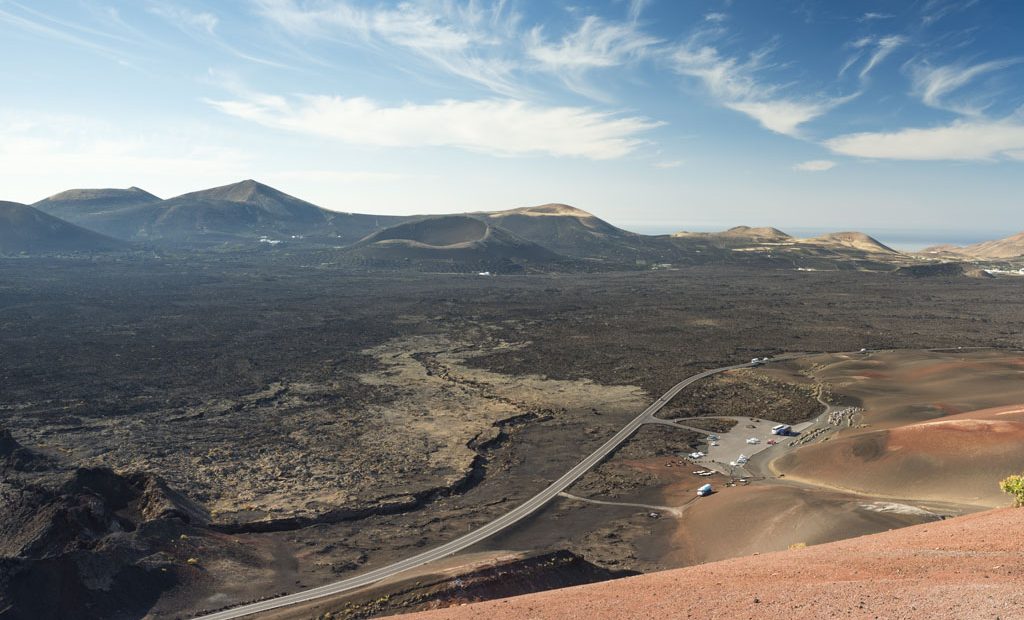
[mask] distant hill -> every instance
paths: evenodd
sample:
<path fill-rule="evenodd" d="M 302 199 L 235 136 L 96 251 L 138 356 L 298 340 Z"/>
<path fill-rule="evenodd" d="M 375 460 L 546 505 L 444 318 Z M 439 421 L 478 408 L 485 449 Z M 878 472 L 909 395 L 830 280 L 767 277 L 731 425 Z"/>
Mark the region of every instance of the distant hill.
<path fill-rule="evenodd" d="M 791 241 L 793 237 L 776 228 L 768 227 L 737 226 L 721 232 L 689 232 L 685 231 L 674 233 L 671 237 L 683 239 L 692 239 L 696 238 L 712 240 L 717 239 L 723 241 L 737 241 L 780 242 Z"/>
<path fill-rule="evenodd" d="M 134 186 L 127 189 L 106 188 L 102 189 L 72 189 L 51 196 L 32 205 L 37 208 L 52 215 L 59 217 L 63 215 L 71 216 L 85 212 L 96 212 L 159 202 L 160 198 L 140 188 Z"/>
<path fill-rule="evenodd" d="M 443 261 L 483 267 L 517 264 L 554 262 L 564 260 L 557 253 L 476 217 L 464 215 L 447 215 L 417 219 L 401 223 L 374 233 L 355 244 L 346 252 L 350 255 L 377 261 L 393 262 L 430 261 Z"/>
<path fill-rule="evenodd" d="M 839 232 L 835 233 L 830 233 L 806 240 L 808 243 L 817 243 L 822 245 L 846 247 L 864 252 L 883 254 L 900 254 L 899 252 L 883 244 L 869 235 L 859 232 Z"/>
<path fill-rule="evenodd" d="M 18 254 L 22 253 L 37 254 L 73 252 L 97 252 L 123 249 L 127 247 L 125 243 L 61 220 L 32 207 L 17 203 L 0 201 L 0 254 Z"/>
<path fill-rule="evenodd" d="M 254 239 L 262 236 L 279 238 L 310 233 L 325 233 L 332 216 L 329 211 L 252 180 L 185 194 L 161 202 L 156 217 L 144 224 L 135 235 L 140 238 L 169 241 L 217 243 L 242 239 Z"/>
<path fill-rule="evenodd" d="M 253 180 L 246 180 L 237 183 L 189 193 L 163 200 L 139 188 L 119 189 L 83 189 L 69 190 L 36 203 L 40 209 L 89 229 L 122 239 L 163 243 L 208 245 L 229 242 L 254 242 L 261 237 L 276 240 L 305 240 L 342 245 L 352 243 L 373 232 L 409 218 L 332 212 Z"/>
<path fill-rule="evenodd" d="M 517 260 L 552 260 L 540 257 L 542 249 L 561 260 L 576 261 L 576 269 L 627 269 L 710 264 L 728 264 L 812 270 L 860 269 L 885 270 L 917 262 L 861 232 L 839 232 L 808 239 L 795 238 L 776 228 L 739 226 L 720 232 L 680 232 L 670 235 L 643 235 L 619 228 L 588 212 L 559 202 L 499 211 L 482 211 L 444 216 L 388 216 L 330 211 L 251 179 L 232 184 L 189 193 L 163 200 L 138 188 L 65 191 L 38 203 L 40 208 L 86 228 L 126 240 L 186 246 L 256 245 L 261 239 L 274 245 L 341 248 L 351 246 L 349 257 L 370 260 L 439 260 L 442 255 L 449 259 L 487 261 L 506 255 Z M 423 237 L 429 227 L 431 236 L 441 228 L 460 231 L 456 243 L 436 243 Z M 485 226 L 477 230 L 469 220 L 481 221 Z"/>
<path fill-rule="evenodd" d="M 949 245 L 933 246 L 922 250 L 921 254 L 929 254 L 958 256 L 966 258 L 985 259 L 1010 259 L 1024 256 L 1024 231 L 1002 239 L 983 242 L 962 247 Z"/>
<path fill-rule="evenodd" d="M 137 187 L 133 187 L 126 189 L 76 189 L 64 191 L 33 204 L 34 207 L 46 213 L 96 232 L 117 238 L 131 240 L 140 228 L 155 217 L 158 210 L 156 205 L 161 202 L 160 198 Z"/>
<path fill-rule="evenodd" d="M 750 265 L 789 267 L 806 270 L 891 270 L 896 267 L 913 263 L 913 259 L 860 232 L 845 232 L 831 233 L 812 238 L 795 238 L 776 228 L 740 226 L 719 232 L 680 232 L 672 235 L 672 239 L 681 247 L 690 252 L 713 257 L 710 262 L 729 262 Z"/>
<path fill-rule="evenodd" d="M 552 203 L 538 206 L 493 212 L 473 213 L 469 215 L 483 219 L 519 236 L 565 256 L 583 259 L 629 264 L 639 260 L 647 262 L 671 261 L 676 254 L 666 236 L 646 236 L 621 229 L 583 210 L 563 204 Z"/>

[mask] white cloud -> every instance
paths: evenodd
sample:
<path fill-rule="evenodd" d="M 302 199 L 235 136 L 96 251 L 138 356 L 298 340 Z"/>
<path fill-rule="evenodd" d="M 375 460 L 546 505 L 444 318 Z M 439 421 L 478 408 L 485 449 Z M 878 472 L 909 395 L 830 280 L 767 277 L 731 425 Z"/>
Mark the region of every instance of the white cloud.
<path fill-rule="evenodd" d="M 795 164 L 792 170 L 806 172 L 818 172 L 830 170 L 836 166 L 836 162 L 829 160 L 811 160 Z"/>
<path fill-rule="evenodd" d="M 628 13 L 630 21 L 636 22 L 646 7 L 650 0 L 630 0 Z"/>
<path fill-rule="evenodd" d="M 799 126 L 826 113 L 833 108 L 852 99 L 855 95 L 840 98 L 819 96 L 803 99 L 797 99 L 780 95 L 780 87 L 759 81 L 756 76 L 766 52 L 754 54 L 745 62 L 721 55 L 713 46 L 696 46 L 691 42 L 676 49 L 672 56 L 673 66 L 678 73 L 699 79 L 709 91 L 723 106 L 747 115 L 756 120 L 765 128 L 784 135 L 799 136 Z"/>
<path fill-rule="evenodd" d="M 966 10 L 977 4 L 978 0 L 928 0 L 924 5 L 922 9 L 922 23 L 927 27 L 948 15 Z"/>
<path fill-rule="evenodd" d="M 1007 58 L 973 65 L 956 64 L 934 67 L 927 65 L 916 65 L 911 68 L 911 73 L 914 92 L 921 98 L 922 102 L 931 107 L 955 111 L 962 114 L 971 115 L 980 114 L 979 107 L 965 101 L 947 103 L 946 97 L 966 86 L 976 78 L 985 74 L 1001 70 L 1024 61 L 1022 58 Z"/>
<path fill-rule="evenodd" d="M 388 147 L 452 147 L 498 155 L 542 154 L 582 157 L 598 160 L 619 158 L 630 153 L 643 142 L 639 135 L 662 124 L 638 117 L 619 117 L 578 107 L 542 107 L 511 99 L 493 99 L 466 101 L 447 100 L 430 104 L 407 104 L 392 107 L 382 106 L 367 98 L 349 98 L 322 96 L 305 96 L 289 100 L 282 97 L 264 95 L 235 100 L 208 102 L 224 113 L 269 127 L 339 140 L 349 144 Z"/>
<path fill-rule="evenodd" d="M 799 126 L 824 114 L 837 105 L 836 100 L 817 102 L 803 102 L 780 99 L 775 100 L 753 101 L 725 103 L 726 107 L 743 113 L 758 121 L 763 127 L 777 133 L 790 136 L 797 136 Z"/>
<path fill-rule="evenodd" d="M 191 9 L 167 2 L 160 2 L 150 1 L 148 8 L 149 12 L 170 22 L 183 29 L 201 31 L 212 36 L 219 22 L 218 16 L 204 11 L 192 11 Z"/>
<path fill-rule="evenodd" d="M 20 14 L 4 10 L 5 4 L 0 3 L 0 23 L 5 23 L 20 31 L 42 37 L 47 38 L 94 51 L 107 57 L 119 60 L 125 55 L 120 51 L 96 40 L 100 38 L 115 38 L 105 33 L 50 18 L 43 14 L 18 4 L 12 5 Z"/>
<path fill-rule="evenodd" d="M 912 160 L 988 160 L 1002 156 L 1016 158 L 1016 152 L 1024 149 L 1024 122 L 1016 116 L 1001 120 L 960 120 L 948 125 L 930 128 L 909 128 L 891 132 L 871 132 L 843 135 L 825 141 L 825 145 L 834 152 L 849 155 L 868 158 Z"/>
<path fill-rule="evenodd" d="M 899 47 L 909 41 L 906 37 L 898 35 L 893 35 L 879 38 L 876 43 L 876 49 L 858 76 L 863 79 L 867 77 L 870 72 Z"/>
<path fill-rule="evenodd" d="M 866 36 L 849 43 L 848 47 L 858 50 L 849 57 L 839 71 L 837 76 L 842 77 L 850 68 L 863 58 L 870 49 L 875 48 L 859 73 L 859 78 L 863 81 L 867 78 L 871 71 L 879 65 L 898 48 L 908 42 L 908 38 L 901 35 L 892 35 L 883 37 Z"/>
<path fill-rule="evenodd" d="M 704 15 L 704 20 L 708 22 L 715 23 L 720 23 L 728 20 L 728 15 L 724 13 L 720 12 L 709 12 Z"/>
<path fill-rule="evenodd" d="M 566 36 L 557 44 L 549 43 L 544 40 L 542 30 L 539 26 L 531 30 L 527 43 L 527 55 L 551 70 L 599 68 L 617 66 L 644 55 L 651 47 L 658 44 L 660 40 L 642 33 L 633 24 L 611 23 L 594 16 L 587 16 L 577 31 Z"/>
<path fill-rule="evenodd" d="M 681 160 L 670 160 L 666 161 L 662 161 L 656 162 L 652 165 L 656 168 L 663 169 L 672 169 L 680 167 L 685 163 Z"/>
<path fill-rule="evenodd" d="M 526 37 L 525 54 L 543 69 L 558 76 L 569 89 L 596 99 L 607 99 L 585 81 L 586 75 L 590 70 L 617 67 L 645 57 L 662 41 L 640 31 L 635 22 L 608 22 L 596 16 L 587 16 L 582 21 L 579 28 L 555 43 L 545 40 L 542 27 L 534 27 Z"/>
<path fill-rule="evenodd" d="M 511 76 L 519 63 L 506 56 L 506 43 L 517 39 L 518 14 L 507 9 L 505 2 L 496 2 L 485 8 L 476 2 L 402 2 L 392 7 L 381 6 L 366 8 L 345 0 L 330 0 L 309 5 L 300 4 L 292 0 L 256 0 L 257 10 L 265 18 L 289 34 L 304 38 L 333 39 L 349 45 L 365 47 L 379 53 L 387 53 L 388 48 L 398 49 L 415 56 L 450 74 L 475 82 L 501 94 L 516 96 L 522 89 Z"/>
<path fill-rule="evenodd" d="M 894 15 L 885 13 L 877 12 L 866 12 L 857 20 L 861 22 L 865 22 L 890 19 L 894 17 Z"/>

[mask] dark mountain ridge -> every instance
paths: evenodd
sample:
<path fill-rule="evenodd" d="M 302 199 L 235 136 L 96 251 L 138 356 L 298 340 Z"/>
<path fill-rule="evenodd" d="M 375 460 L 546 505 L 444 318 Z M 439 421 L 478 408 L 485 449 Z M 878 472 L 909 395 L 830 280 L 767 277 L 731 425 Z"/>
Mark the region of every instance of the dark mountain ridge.
<path fill-rule="evenodd" d="M 125 249 L 128 244 L 72 224 L 26 205 L 17 203 L 0 201 L 0 254 L 84 252 L 99 252 Z"/>

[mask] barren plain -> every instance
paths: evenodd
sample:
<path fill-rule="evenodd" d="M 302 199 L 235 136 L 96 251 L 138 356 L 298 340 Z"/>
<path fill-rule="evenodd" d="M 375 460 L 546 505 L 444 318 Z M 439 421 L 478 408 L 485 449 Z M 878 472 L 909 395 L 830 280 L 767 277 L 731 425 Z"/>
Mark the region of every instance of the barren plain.
<path fill-rule="evenodd" d="M 22 545 L 8 558 L 0 598 L 15 617 L 59 617 L 99 596 L 104 584 L 85 577 L 106 561 L 113 580 L 124 566 L 162 578 L 140 582 L 149 595 L 139 604 L 106 601 L 91 617 L 179 617 L 339 579 L 450 539 L 503 513 L 567 470 L 679 379 L 708 368 L 786 352 L 983 346 L 1001 350 L 970 359 L 1011 370 L 1024 326 L 1018 282 L 1011 280 L 917 279 L 853 272 L 804 272 L 703 267 L 653 272 L 485 277 L 473 275 L 363 273 L 329 268 L 302 254 L 287 264 L 263 261 L 256 255 L 134 261 L 11 260 L 0 263 L 0 423 L 18 445 L 6 453 L 3 502 L 16 514 L 29 515 L 39 501 L 63 515 L 86 500 L 110 504 L 60 545 Z M 494 557 L 570 552 L 528 564 L 532 590 L 688 564 L 799 542 L 810 544 L 935 518 L 927 514 L 861 507 L 863 490 L 843 481 L 793 480 L 777 493 L 739 484 L 677 517 L 662 508 L 682 507 L 702 479 L 680 456 L 703 442 L 699 433 L 652 424 L 571 490 L 577 498 L 561 497 L 537 515 L 473 551 Z M 842 378 L 842 362 L 825 358 L 808 367 L 797 361 L 710 379 L 679 395 L 663 417 L 750 415 L 783 421 L 811 420 L 830 402 L 880 407 Z M 111 469 L 118 475 L 152 474 L 189 501 L 188 520 L 152 522 L 152 512 L 133 508 L 145 492 L 132 491 L 122 499 L 88 486 L 72 493 L 66 479 L 76 468 Z M 987 387 L 962 403 L 936 394 L 904 395 L 904 402 L 946 403 L 941 407 L 908 409 L 920 419 L 1024 402 L 1017 392 Z M 694 532 L 721 533 L 727 522 L 716 517 L 748 495 L 758 507 L 744 518 L 750 533 L 725 546 L 693 541 Z M 35 583 L 63 561 L 64 594 L 25 608 Z M 779 530 L 781 503 L 820 525 L 812 537 Z M 350 608 L 352 618 L 438 604 L 417 595 L 398 604 Z M 880 432 L 909 415 L 892 401 L 863 432 Z M 132 554 L 112 556 L 113 541 L 133 537 Z M 25 466 L 27 449 L 58 469 Z M 806 453 L 846 442 L 842 431 Z M 472 597 L 500 596 L 501 589 L 479 588 Z M 54 488 L 43 500 L 25 490 Z M 541 568 L 562 567 L 557 579 Z M 920 366 L 937 362 L 921 353 Z"/>

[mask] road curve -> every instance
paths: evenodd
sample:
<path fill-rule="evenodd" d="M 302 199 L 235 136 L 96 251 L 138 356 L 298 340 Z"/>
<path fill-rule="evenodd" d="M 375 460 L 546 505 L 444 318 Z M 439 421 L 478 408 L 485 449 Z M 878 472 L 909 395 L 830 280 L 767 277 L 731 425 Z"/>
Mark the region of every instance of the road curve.
<path fill-rule="evenodd" d="M 513 525 L 536 511 L 574 483 L 588 471 L 605 459 L 680 392 L 692 383 L 715 374 L 751 366 L 751 364 L 741 364 L 708 370 L 687 378 L 676 384 L 606 442 L 569 471 L 539 493 L 502 516 L 463 536 L 437 547 L 397 562 L 348 579 L 298 592 L 232 608 L 195 618 L 195 620 L 230 620 L 342 593 L 372 584 L 384 579 L 454 554 L 491 536 Z"/>

